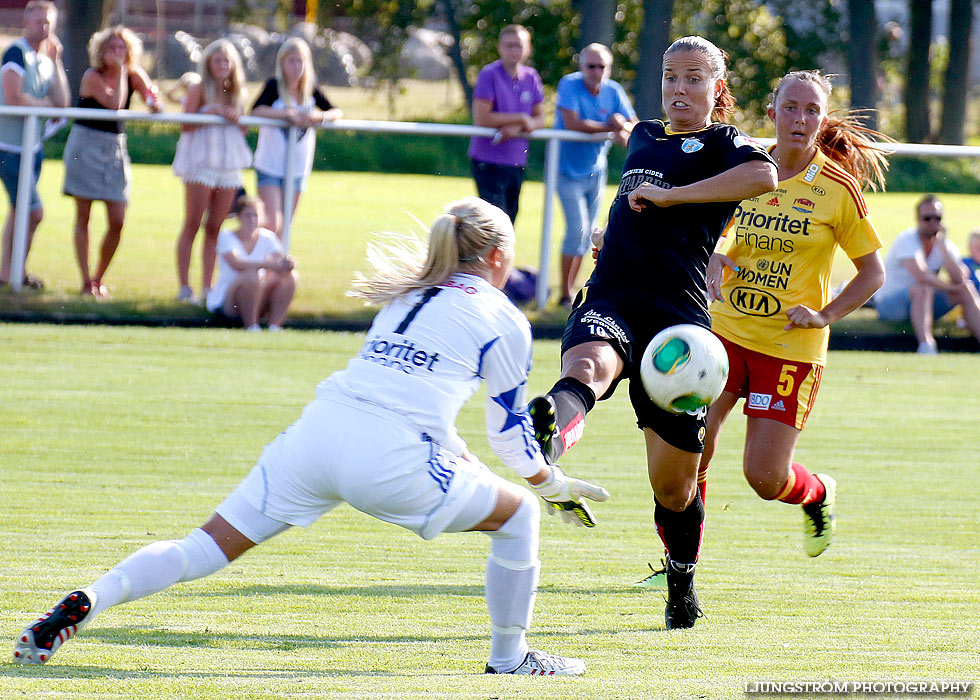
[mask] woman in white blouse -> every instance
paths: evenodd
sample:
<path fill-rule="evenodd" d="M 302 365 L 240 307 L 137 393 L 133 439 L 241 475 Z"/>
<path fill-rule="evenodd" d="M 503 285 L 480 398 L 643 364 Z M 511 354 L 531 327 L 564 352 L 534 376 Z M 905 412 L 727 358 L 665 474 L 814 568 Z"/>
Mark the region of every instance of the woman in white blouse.
<path fill-rule="evenodd" d="M 217 284 L 212 288 L 206 300 L 207 310 L 233 318 L 241 318 L 248 331 L 260 331 L 259 320 L 267 317 L 269 330 L 280 330 L 295 292 L 298 276 L 293 258 L 285 255 L 279 239 L 270 231 L 259 226 L 263 213 L 263 204 L 257 197 L 242 197 L 238 200 L 240 228 L 221 230 L 217 242 L 217 251 L 219 272 Z"/>

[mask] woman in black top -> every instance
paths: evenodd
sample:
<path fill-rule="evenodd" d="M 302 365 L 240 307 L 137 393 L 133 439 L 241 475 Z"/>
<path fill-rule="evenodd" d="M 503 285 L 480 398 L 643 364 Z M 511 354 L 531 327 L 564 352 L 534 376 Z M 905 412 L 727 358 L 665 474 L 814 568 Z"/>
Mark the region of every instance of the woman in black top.
<path fill-rule="evenodd" d="M 740 201 L 772 190 L 776 184 L 775 166 L 765 150 L 742 136 L 736 128 L 713 120 L 725 120 L 733 111 L 734 99 L 727 88 L 725 55 L 702 37 L 685 37 L 672 43 L 663 58 L 663 106 L 670 122 L 642 121 L 633 130 L 619 190 L 610 210 L 607 228 L 594 273 L 577 299 L 567 324 L 562 343 L 562 376 L 549 393 L 530 402 L 534 432 L 549 459 L 555 461 L 582 436 L 587 411 L 599 400 L 610 397 L 621 379 L 630 379 L 629 396 L 645 439 L 649 477 L 655 496 L 654 520 L 667 552 L 666 575 L 668 602 L 665 614 L 667 629 L 692 627 L 700 613 L 693 584 L 694 568 L 698 556 L 704 513 L 696 482 L 700 453 L 704 450 L 705 409 L 693 414 L 671 414 L 657 407 L 648 397 L 639 378 L 639 361 L 652 336 L 666 327 L 687 322 L 710 328 L 705 286 L 705 269 L 714 247 Z"/>
<path fill-rule="evenodd" d="M 74 197 L 76 205 L 74 236 L 76 257 L 82 276 L 81 294 L 104 298 L 109 294 L 102 280 L 120 241 L 130 190 L 130 165 L 126 142 L 125 127 L 122 121 L 78 119 L 72 129 L 64 152 L 65 172 L 64 193 Z M 151 111 L 159 111 L 158 91 L 138 63 L 142 48 L 138 38 L 127 27 L 117 26 L 95 33 L 89 43 L 90 67 L 82 76 L 78 107 L 113 110 L 128 109 L 133 92 L 138 92 Z M 94 274 L 90 274 L 89 257 L 89 219 L 93 200 L 106 202 L 108 226 L 100 247 L 99 263 Z"/>
<path fill-rule="evenodd" d="M 295 186 L 292 206 L 294 211 L 312 168 L 316 125 L 342 118 L 341 110 L 333 106 L 316 84 L 311 50 L 305 40 L 295 37 L 284 42 L 277 54 L 277 75 L 268 80 L 252 108 L 253 116 L 283 119 L 301 129 L 294 152 L 292 170 Z M 265 227 L 282 237 L 287 141 L 287 130 L 273 127 L 260 127 L 253 165 L 257 175 L 257 189 L 266 211 Z"/>

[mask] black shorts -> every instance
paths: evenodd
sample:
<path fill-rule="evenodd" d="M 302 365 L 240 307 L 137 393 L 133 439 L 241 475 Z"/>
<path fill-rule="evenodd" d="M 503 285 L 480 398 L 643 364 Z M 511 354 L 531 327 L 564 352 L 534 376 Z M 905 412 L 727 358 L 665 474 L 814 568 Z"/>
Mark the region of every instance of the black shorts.
<path fill-rule="evenodd" d="M 609 343 L 623 359 L 624 371 L 614 379 L 609 388 L 598 400 L 611 398 L 622 379 L 629 379 L 629 396 L 640 428 L 650 428 L 667 443 L 676 448 L 691 453 L 703 453 L 707 409 L 703 408 L 694 413 L 675 414 L 664 410 L 654 404 L 643 387 L 639 371 L 640 361 L 649 342 L 657 333 L 667 327 L 688 321 L 659 317 L 648 309 L 641 311 L 613 302 L 593 293 L 586 286 L 577 296 L 562 338 L 562 355 L 571 348 L 588 342 L 601 341 Z"/>

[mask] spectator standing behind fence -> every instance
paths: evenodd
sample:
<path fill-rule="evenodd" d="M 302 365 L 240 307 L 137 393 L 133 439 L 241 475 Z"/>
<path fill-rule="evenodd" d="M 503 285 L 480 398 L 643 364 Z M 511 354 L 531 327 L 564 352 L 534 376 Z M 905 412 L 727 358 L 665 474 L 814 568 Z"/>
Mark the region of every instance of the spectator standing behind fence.
<path fill-rule="evenodd" d="M 177 300 L 197 302 L 189 282 L 189 269 L 193 243 L 205 212 L 201 300 L 207 298 L 212 282 L 218 233 L 242 185 L 241 170 L 250 166 L 252 155 L 244 136 L 244 129 L 236 126 L 244 108 L 244 72 L 240 56 L 232 43 L 225 39 L 218 39 L 203 50 L 199 68 L 201 83 L 189 85 L 184 102 L 184 112 L 219 115 L 229 123 L 218 125 L 202 125 L 182 124 L 172 169 L 185 183 L 185 218 L 176 246 L 177 265 L 180 284 Z"/>
<path fill-rule="evenodd" d="M 57 11 L 53 3 L 46 0 L 30 0 L 24 10 L 24 35 L 8 46 L 0 60 L 0 105 L 42 107 L 68 107 L 70 92 L 62 59 L 62 45 L 54 33 Z M 0 260 L 0 287 L 9 285 L 10 281 L 14 226 L 24 118 L 0 115 L 0 178 L 7 190 L 11 205 L 3 230 L 2 253 Z M 34 151 L 27 239 L 24 254 L 26 259 L 37 227 L 43 217 L 43 210 L 37 189 L 43 154 L 39 138 Z M 41 280 L 24 271 L 23 282 L 26 287 L 38 289 L 43 287 Z"/>
<path fill-rule="evenodd" d="M 943 205 L 936 196 L 930 194 L 922 198 L 916 206 L 917 225 L 902 232 L 897 236 L 885 259 L 886 281 L 874 297 L 874 304 L 881 320 L 893 322 L 910 321 L 917 339 L 919 354 L 937 354 L 937 344 L 933 334 L 934 321 L 959 306 L 966 326 L 980 341 L 980 297 L 969 281 L 968 271 L 960 260 L 960 253 L 956 245 L 945 237 L 945 228 L 942 223 Z M 949 279 L 939 276 L 944 270 Z"/>
<path fill-rule="evenodd" d="M 519 200 L 528 154 L 528 140 L 522 137 L 544 126 L 542 105 L 544 97 L 541 79 L 536 70 L 524 64 L 531 52 L 531 39 L 527 28 L 517 24 L 504 27 L 499 34 L 498 47 L 500 59 L 481 68 L 474 88 L 473 117 L 476 126 L 497 128 L 498 132 L 493 138 L 473 136 L 468 152 L 479 197 L 503 209 L 513 222 L 517 217 Z"/>
<path fill-rule="evenodd" d="M 259 320 L 264 317 L 268 318 L 269 330 L 280 330 L 295 292 L 297 276 L 293 259 L 285 255 L 278 237 L 272 232 L 259 226 L 264 214 L 262 201 L 256 197 L 241 197 L 238 202 L 240 228 L 222 230 L 218 236 L 217 247 L 219 272 L 217 284 L 210 292 L 206 300 L 206 308 L 213 313 L 221 313 L 231 318 L 241 318 L 245 327 L 251 331 L 260 331 Z"/>
<path fill-rule="evenodd" d="M 130 162 L 125 131 L 125 122 L 91 119 L 77 119 L 72 128 L 64 150 L 65 177 L 64 194 L 74 197 L 76 208 L 74 235 L 75 252 L 82 279 L 80 293 L 101 299 L 109 296 L 103 278 L 119 244 L 131 188 Z M 159 111 L 159 91 L 138 64 L 142 49 L 141 41 L 127 27 L 115 26 L 92 35 L 88 48 L 91 67 L 82 75 L 78 104 L 80 108 L 114 110 L 129 109 L 132 95 L 137 92 L 152 111 Z M 94 275 L 90 275 L 89 256 L 89 220 L 93 201 L 105 201 L 107 216 L 107 229 L 100 246 L 99 261 Z"/>
<path fill-rule="evenodd" d="M 562 247 L 561 266 L 560 305 L 570 307 L 577 277 L 583 257 L 591 246 L 591 235 L 598 222 L 599 210 L 607 181 L 607 155 L 611 142 L 583 142 L 561 141 L 557 189 L 566 220 L 566 230 Z M 580 70 L 563 77 L 558 84 L 554 129 L 568 129 L 592 134 L 604 133 L 624 147 L 638 118 L 623 88 L 615 81 L 609 79 L 612 61 L 611 51 L 604 44 L 594 43 L 583 48 L 579 60 Z"/>
<path fill-rule="evenodd" d="M 294 37 L 284 42 L 277 53 L 276 76 L 267 80 L 251 111 L 254 116 L 284 119 L 300 130 L 293 156 L 293 171 L 295 183 L 292 211 L 296 208 L 312 169 L 316 135 L 315 125 L 342 118 L 342 110 L 334 107 L 316 84 L 312 55 L 309 45 L 302 38 Z M 285 177 L 288 130 L 274 127 L 260 127 L 254 162 L 257 178 L 258 194 L 264 204 L 266 216 L 265 226 L 281 237 L 284 217 Z"/>

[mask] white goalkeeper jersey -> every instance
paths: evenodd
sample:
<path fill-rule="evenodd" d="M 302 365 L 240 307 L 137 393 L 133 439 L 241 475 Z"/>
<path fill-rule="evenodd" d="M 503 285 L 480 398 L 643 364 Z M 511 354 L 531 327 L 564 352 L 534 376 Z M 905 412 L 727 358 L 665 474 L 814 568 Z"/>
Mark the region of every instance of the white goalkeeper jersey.
<path fill-rule="evenodd" d="M 490 445 L 503 462 L 525 478 L 536 473 L 546 465 L 526 414 L 526 383 L 531 364 L 531 332 L 528 320 L 503 293 L 481 277 L 457 273 L 441 286 L 413 292 L 386 304 L 376 316 L 359 353 L 341 370 L 324 380 L 317 389 L 318 397 L 328 398 L 333 391 L 379 407 L 412 425 L 451 452 L 461 455 L 466 446 L 454 427 L 458 412 L 484 380 L 487 384 L 486 428 Z"/>

